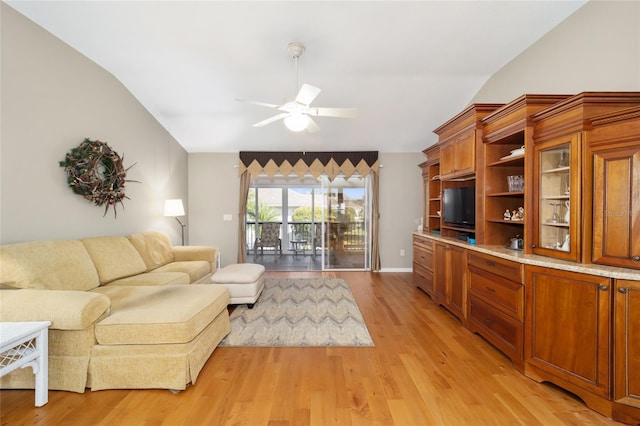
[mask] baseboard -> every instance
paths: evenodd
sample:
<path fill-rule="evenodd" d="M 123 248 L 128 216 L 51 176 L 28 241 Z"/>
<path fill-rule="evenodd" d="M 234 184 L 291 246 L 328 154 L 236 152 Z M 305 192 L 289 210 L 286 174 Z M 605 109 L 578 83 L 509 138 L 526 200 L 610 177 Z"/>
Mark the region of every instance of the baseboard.
<path fill-rule="evenodd" d="M 380 272 L 383 273 L 388 272 L 405 272 L 409 273 L 414 271 L 413 270 L 412 268 L 380 268 L 382 269 L 376 272 Z"/>

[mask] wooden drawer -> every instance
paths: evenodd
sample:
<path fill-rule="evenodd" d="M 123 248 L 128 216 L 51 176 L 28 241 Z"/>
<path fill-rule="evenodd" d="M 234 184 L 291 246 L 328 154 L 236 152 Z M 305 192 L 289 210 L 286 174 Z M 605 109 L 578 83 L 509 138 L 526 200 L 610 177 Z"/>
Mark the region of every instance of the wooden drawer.
<path fill-rule="evenodd" d="M 413 244 L 414 246 L 418 245 L 423 247 L 427 249 L 432 249 L 433 240 L 427 238 L 419 235 L 414 234 L 413 237 Z"/>
<path fill-rule="evenodd" d="M 470 295 L 469 300 L 469 308 L 468 327 L 470 331 L 478 333 L 509 357 L 517 368 L 523 371 L 523 324 L 509 316 L 502 313 L 477 297 Z"/>
<path fill-rule="evenodd" d="M 413 274 L 414 284 L 421 289 L 431 296 L 433 292 L 433 273 L 429 270 L 414 262 L 413 267 Z"/>
<path fill-rule="evenodd" d="M 429 271 L 433 271 L 433 250 L 431 247 L 427 248 L 420 245 L 415 245 L 414 243 L 413 250 L 413 261 L 417 264 L 429 270 Z"/>
<path fill-rule="evenodd" d="M 520 321 L 524 321 L 524 289 L 523 285 L 488 272 L 473 266 L 469 266 L 469 290 L 476 296 L 480 298 L 485 302 L 490 304 L 501 311 Z"/>
<path fill-rule="evenodd" d="M 481 253 L 470 251 L 468 257 L 468 266 L 474 266 L 498 276 L 514 281 L 518 283 L 523 283 L 524 273 L 524 269 L 522 264 L 497 257 L 483 254 Z"/>

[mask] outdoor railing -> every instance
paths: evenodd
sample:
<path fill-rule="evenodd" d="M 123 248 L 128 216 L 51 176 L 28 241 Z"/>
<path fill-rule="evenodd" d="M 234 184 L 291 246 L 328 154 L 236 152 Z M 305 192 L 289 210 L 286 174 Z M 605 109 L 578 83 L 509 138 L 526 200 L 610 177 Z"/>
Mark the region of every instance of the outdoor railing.
<path fill-rule="evenodd" d="M 314 248 L 315 231 L 315 227 L 322 226 L 326 237 L 324 244 L 326 246 L 348 250 L 360 250 L 364 249 L 365 240 L 364 221 L 352 221 L 348 223 L 336 222 L 318 222 L 303 221 L 299 222 L 288 222 L 285 240 L 282 227 L 282 222 L 276 222 L 281 224 L 280 236 L 284 244 L 285 241 L 308 241 L 303 248 L 310 250 Z M 265 222 L 254 222 L 246 221 L 246 242 L 247 252 L 253 251 L 259 227 Z M 283 246 L 283 250 L 293 250 L 290 243 L 288 248 Z M 321 247 L 321 243 L 318 241 L 315 247 Z"/>

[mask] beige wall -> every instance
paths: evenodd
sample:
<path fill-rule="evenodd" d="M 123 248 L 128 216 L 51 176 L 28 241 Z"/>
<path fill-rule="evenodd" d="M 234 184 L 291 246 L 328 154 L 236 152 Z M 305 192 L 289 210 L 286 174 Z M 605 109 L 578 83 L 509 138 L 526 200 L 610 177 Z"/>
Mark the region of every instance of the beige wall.
<path fill-rule="evenodd" d="M 213 245 L 219 247 L 222 266 L 236 262 L 237 244 L 239 185 L 238 166 L 238 153 L 201 153 L 188 155 L 189 189 L 190 196 L 189 215 L 191 226 L 189 230 L 189 238 L 191 243 L 197 245 Z M 232 214 L 232 221 L 223 221 L 224 214 Z"/>
<path fill-rule="evenodd" d="M 187 198 L 187 156 L 185 151 L 123 86 L 115 77 L 3 3 L 1 7 L 1 40 L 0 223 L 0 242 L 9 243 L 37 239 L 59 239 L 106 235 L 119 235 L 153 229 L 167 231 L 175 242 L 179 241 L 179 226 L 175 220 L 162 217 L 164 198 Z M 82 142 L 85 137 L 105 141 L 123 157 L 125 166 L 133 166 L 126 177 L 140 182 L 127 184 L 126 194 L 131 200 L 124 200 L 124 210 L 119 206 L 116 220 L 111 209 L 103 218 L 104 207 L 95 206 L 72 192 L 66 183 L 66 175 L 58 163 L 68 151 Z"/>
<path fill-rule="evenodd" d="M 237 153 L 202 153 L 189 155 L 189 191 L 190 195 L 189 215 L 191 223 L 189 234 L 190 241 L 194 244 L 216 245 L 220 248 L 222 266 L 236 262 L 237 247 L 239 177 L 237 166 L 239 158 Z M 384 270 L 411 268 L 411 232 L 417 229 L 421 214 L 421 171 L 417 165 L 425 159 L 421 153 L 381 153 L 379 159 L 381 165 L 380 176 L 380 234 L 382 266 Z M 223 221 L 225 214 L 232 214 L 233 221 Z M 405 256 L 400 256 L 400 250 L 404 250 Z"/>
<path fill-rule="evenodd" d="M 380 161 L 383 167 L 380 173 L 380 249 L 382 270 L 391 271 L 406 268 L 412 268 L 412 232 L 417 230 L 422 213 L 422 173 L 418 165 L 426 159 L 422 153 L 409 154 L 389 153 L 380 153 Z M 400 250 L 404 250 L 404 256 L 400 256 Z"/>
<path fill-rule="evenodd" d="M 533 94 L 545 93 L 574 94 L 586 91 L 640 91 L 640 1 L 590 1 L 528 49 L 492 76 L 479 91 L 471 102 L 489 102 L 506 103 L 526 93 Z"/>

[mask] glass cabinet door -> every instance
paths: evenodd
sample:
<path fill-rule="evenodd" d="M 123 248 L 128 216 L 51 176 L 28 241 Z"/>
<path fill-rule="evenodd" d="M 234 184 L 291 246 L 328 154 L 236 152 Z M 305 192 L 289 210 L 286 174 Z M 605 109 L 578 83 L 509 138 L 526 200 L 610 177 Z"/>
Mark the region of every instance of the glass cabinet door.
<path fill-rule="evenodd" d="M 577 240 L 578 218 L 576 214 L 579 201 L 577 168 L 578 160 L 578 134 L 572 138 L 559 140 L 543 144 L 536 148 L 537 191 L 535 192 L 537 199 L 537 207 L 535 224 L 534 253 L 569 260 L 577 261 L 579 256 L 578 249 L 579 245 Z"/>

